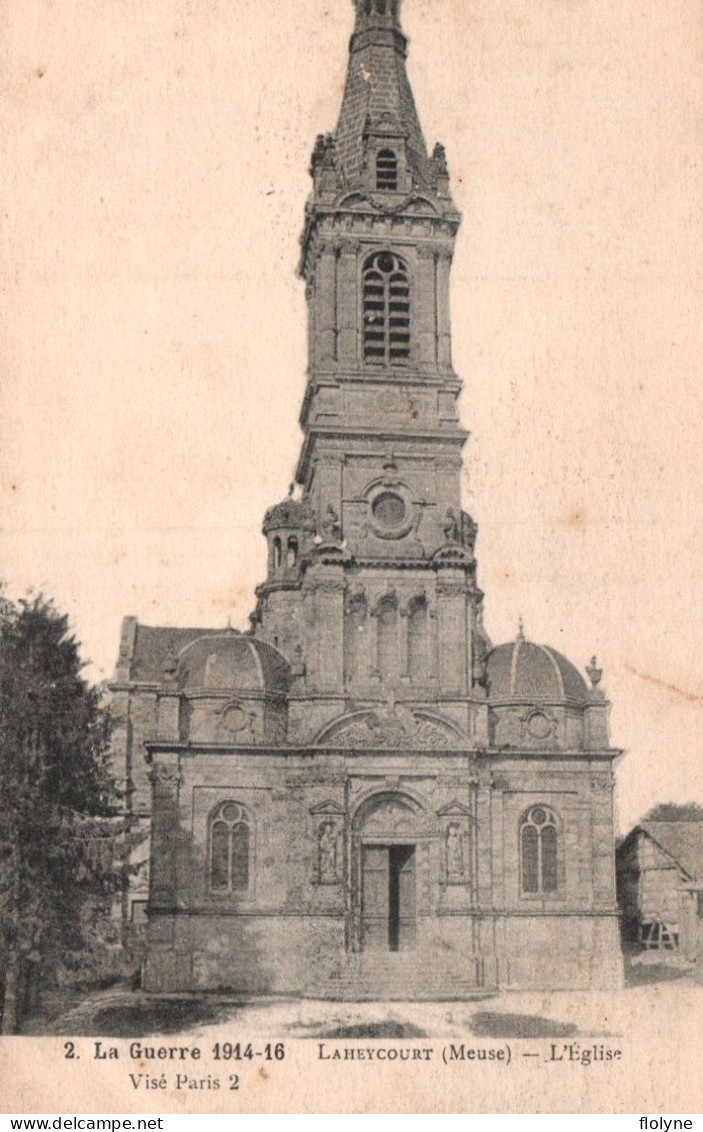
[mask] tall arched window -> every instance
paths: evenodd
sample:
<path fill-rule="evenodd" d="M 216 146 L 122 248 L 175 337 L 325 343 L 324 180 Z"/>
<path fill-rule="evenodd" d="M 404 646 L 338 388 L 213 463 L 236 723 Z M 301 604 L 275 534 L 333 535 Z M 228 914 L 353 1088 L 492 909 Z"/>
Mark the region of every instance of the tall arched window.
<path fill-rule="evenodd" d="M 378 671 L 381 679 L 396 676 L 398 664 L 398 613 L 397 602 L 394 596 L 390 595 L 381 599 L 378 609 L 377 621 L 378 643 Z"/>
<path fill-rule="evenodd" d="M 398 187 L 398 161 L 397 154 L 392 149 L 383 149 L 378 151 L 376 158 L 376 189 L 382 191 L 396 191 Z"/>
<path fill-rule="evenodd" d="M 219 806 L 211 815 L 209 834 L 209 887 L 214 892 L 243 892 L 249 888 L 251 839 L 251 826 L 247 813 L 241 805 L 232 801 L 227 801 Z"/>
<path fill-rule="evenodd" d="M 400 258 L 389 252 L 380 252 L 366 262 L 363 278 L 363 338 L 364 360 L 367 364 L 390 365 L 403 364 L 410 356 L 410 291 L 406 265 Z"/>
<path fill-rule="evenodd" d="M 411 602 L 408 613 L 408 672 L 411 679 L 416 682 L 426 682 L 430 676 L 430 655 L 428 633 L 428 611 L 426 599 L 422 597 L 418 597 Z"/>
<path fill-rule="evenodd" d="M 557 822 L 554 813 L 547 807 L 539 805 L 531 808 L 523 819 L 520 834 L 522 892 L 527 894 L 554 893 L 558 888 L 557 847 Z"/>
<path fill-rule="evenodd" d="M 280 537 L 275 537 L 273 541 L 273 568 L 276 570 L 280 569 L 282 562 L 282 546 Z"/>
<path fill-rule="evenodd" d="M 298 563 L 299 545 L 297 538 L 293 537 L 288 538 L 287 561 L 287 567 L 290 569 L 294 568 Z"/>

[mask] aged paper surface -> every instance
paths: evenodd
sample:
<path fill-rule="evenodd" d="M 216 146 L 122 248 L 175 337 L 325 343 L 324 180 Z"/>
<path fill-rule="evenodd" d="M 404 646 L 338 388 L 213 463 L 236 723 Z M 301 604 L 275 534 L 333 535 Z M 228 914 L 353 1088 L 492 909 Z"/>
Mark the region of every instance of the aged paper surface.
<path fill-rule="evenodd" d="M 245 626 L 266 566 L 260 519 L 291 481 L 301 443 L 297 420 L 306 380 L 305 286 L 295 275 L 315 135 L 335 129 L 354 14 L 346 0 L 146 0 L 138 6 L 26 0 L 3 6 L 3 332 L 2 575 L 12 593 L 41 588 L 69 613 L 98 681 L 113 674 L 122 617 L 132 613 L 148 624 Z M 452 277 L 453 363 L 464 384 L 460 416 L 472 435 L 465 452 L 464 503 L 481 526 L 477 552 L 489 634 L 497 642 L 513 639 L 521 616 L 530 639 L 549 642 L 582 665 L 596 653 L 612 709 L 612 743 L 627 750 L 617 769 L 617 831 L 624 836 L 656 802 L 701 802 L 700 448 L 701 12 L 699 1 L 405 0 L 402 25 L 411 42 L 408 69 L 427 140 L 446 146 L 455 201 L 463 214 Z M 138 1037 L 142 1045 L 199 1047 L 199 1062 L 145 1061 L 128 1031 L 96 1048 L 97 1028 L 78 1038 L 69 1060 L 63 1036 L 4 1038 L 0 1044 L 2 1107 L 10 1112 L 694 1112 L 700 1110 L 701 987 L 691 969 L 614 992 L 503 992 L 485 1001 L 375 1004 L 255 1003 L 236 1005 L 179 1036 Z M 285 1057 L 222 1063 L 212 1051 L 220 1043 L 285 1044 Z M 419 1049 L 411 1061 L 334 1059 L 334 1050 Z M 168 1088 L 135 1086 L 133 1076 L 153 1072 Z M 178 1087 L 178 1073 L 203 1085 Z M 492 1049 L 490 1062 L 467 1053 Z"/>

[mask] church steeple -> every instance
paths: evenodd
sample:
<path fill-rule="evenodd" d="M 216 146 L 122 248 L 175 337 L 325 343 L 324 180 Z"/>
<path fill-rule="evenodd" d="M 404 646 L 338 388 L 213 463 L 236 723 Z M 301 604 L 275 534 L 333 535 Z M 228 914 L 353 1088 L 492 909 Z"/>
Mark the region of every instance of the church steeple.
<path fill-rule="evenodd" d="M 480 638 L 480 591 L 476 583 L 475 524 L 461 508 L 461 453 L 468 434 L 459 421 L 456 402 L 462 387 L 451 362 L 450 267 L 461 218 L 451 198 L 445 152 L 439 144 L 429 156 L 406 71 L 407 42 L 399 23 L 400 0 L 355 0 L 356 21 L 350 43 L 347 79 L 336 132 L 318 136 L 311 159 L 312 193 L 307 203 L 300 272 L 305 280 L 309 320 L 308 383 L 300 419 L 305 436 L 296 474 L 301 496 L 269 512 L 264 527 L 269 543 L 269 572 L 254 619 L 257 633 L 294 659 L 303 650 L 306 688 L 359 698 L 413 691 L 416 698 L 432 698 L 440 680 L 449 697 L 474 697 L 474 638 Z"/>
<path fill-rule="evenodd" d="M 429 187 L 432 174 L 426 145 L 406 71 L 407 41 L 400 27 L 400 0 L 355 0 L 356 23 L 350 44 L 350 54 L 344 98 L 335 136 L 339 172 L 345 186 L 383 187 L 405 193 L 418 185 Z"/>

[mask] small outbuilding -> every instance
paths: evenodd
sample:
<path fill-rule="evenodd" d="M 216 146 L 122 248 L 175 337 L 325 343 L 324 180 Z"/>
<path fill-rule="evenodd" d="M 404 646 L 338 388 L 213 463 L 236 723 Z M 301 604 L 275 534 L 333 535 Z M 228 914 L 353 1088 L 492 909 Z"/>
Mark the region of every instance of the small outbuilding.
<path fill-rule="evenodd" d="M 621 910 L 624 941 L 631 946 L 676 954 L 688 961 L 695 962 L 703 901 L 703 821 L 645 821 L 635 827 L 616 850 L 618 902 Z"/>

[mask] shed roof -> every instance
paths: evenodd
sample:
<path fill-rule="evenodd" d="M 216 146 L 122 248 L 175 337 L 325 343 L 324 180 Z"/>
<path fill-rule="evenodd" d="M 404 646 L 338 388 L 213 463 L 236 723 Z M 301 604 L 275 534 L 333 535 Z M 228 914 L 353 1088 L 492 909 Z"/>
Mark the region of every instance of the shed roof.
<path fill-rule="evenodd" d="M 703 822 L 691 821 L 646 821 L 635 827 L 647 835 L 682 868 L 691 880 L 703 880 Z"/>

